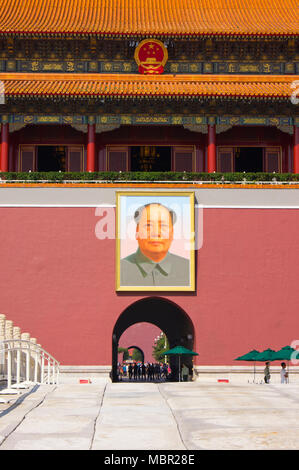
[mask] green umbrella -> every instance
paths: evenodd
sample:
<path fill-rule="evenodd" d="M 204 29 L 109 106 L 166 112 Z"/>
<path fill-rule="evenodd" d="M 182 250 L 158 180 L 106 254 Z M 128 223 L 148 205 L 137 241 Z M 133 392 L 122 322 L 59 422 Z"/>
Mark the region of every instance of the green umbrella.
<path fill-rule="evenodd" d="M 197 355 L 199 354 L 182 346 L 177 346 L 161 354 L 164 355 Z"/>
<path fill-rule="evenodd" d="M 273 354 L 273 359 L 271 360 L 288 360 L 288 361 L 292 358 L 292 354 L 294 353 L 298 353 L 299 352 L 289 346 L 286 346 L 277 351 Z"/>
<path fill-rule="evenodd" d="M 287 360 L 288 362 L 288 377 L 289 375 L 289 362 L 291 358 L 292 360 L 292 356 L 295 352 L 297 355 L 298 351 L 289 346 L 285 346 L 278 351 L 273 354 L 273 360 Z"/>
<path fill-rule="evenodd" d="M 234 360 L 251 361 L 256 361 L 256 358 L 259 353 L 260 355 L 260 352 L 256 350 L 253 350 L 248 353 L 247 353 L 242 356 L 240 356 Z"/>
<path fill-rule="evenodd" d="M 179 358 L 179 382 L 181 373 L 180 372 L 180 359 L 182 355 L 188 356 L 189 355 L 194 356 L 199 354 L 182 346 L 177 346 L 161 354 L 164 355 L 177 355 Z"/>
<path fill-rule="evenodd" d="M 253 361 L 254 363 L 254 383 L 255 381 L 255 377 L 256 369 L 255 369 L 257 357 L 260 353 L 260 352 L 256 350 L 253 350 L 248 353 L 247 353 L 242 356 L 240 356 L 234 360 L 247 361 Z"/>
<path fill-rule="evenodd" d="M 256 361 L 262 362 L 273 361 L 273 356 L 275 353 L 275 351 L 269 348 L 259 353 L 256 357 Z"/>
<path fill-rule="evenodd" d="M 273 356 L 275 353 L 275 351 L 269 348 L 259 353 L 256 357 L 256 361 L 261 362 L 270 362 L 274 360 L 273 357 Z"/>

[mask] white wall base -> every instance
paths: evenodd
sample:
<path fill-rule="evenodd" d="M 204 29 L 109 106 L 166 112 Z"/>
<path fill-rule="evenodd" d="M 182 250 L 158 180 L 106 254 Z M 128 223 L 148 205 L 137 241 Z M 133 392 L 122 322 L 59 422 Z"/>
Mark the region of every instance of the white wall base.
<path fill-rule="evenodd" d="M 253 366 L 194 366 L 194 381 L 212 382 L 216 382 L 220 379 L 227 379 L 233 383 L 245 383 L 252 382 L 254 378 L 254 367 Z M 107 382 L 111 382 L 111 365 L 105 366 L 60 366 L 59 383 L 79 383 L 80 379 L 90 379 L 91 383 Z M 289 383 L 299 383 L 299 367 L 294 366 L 289 368 Z M 270 366 L 271 379 L 271 383 L 280 383 L 280 366 Z M 264 382 L 264 365 L 262 366 L 256 366 L 255 382 Z"/>
<path fill-rule="evenodd" d="M 79 383 L 80 379 L 90 379 L 92 383 L 107 382 L 111 382 L 110 375 L 112 366 L 60 366 L 59 383 Z"/>
<path fill-rule="evenodd" d="M 246 383 L 255 381 L 257 383 L 264 382 L 264 369 L 265 365 L 255 367 L 255 377 L 254 374 L 254 367 L 252 363 L 252 366 L 194 366 L 194 380 L 199 381 L 211 381 L 216 382 L 220 379 L 227 379 L 231 382 L 236 382 Z M 280 374 L 281 366 L 270 366 L 270 370 L 271 378 L 270 383 L 280 383 Z M 299 367 L 289 367 L 289 383 L 299 383 Z M 285 361 L 287 365 L 287 361 Z"/>

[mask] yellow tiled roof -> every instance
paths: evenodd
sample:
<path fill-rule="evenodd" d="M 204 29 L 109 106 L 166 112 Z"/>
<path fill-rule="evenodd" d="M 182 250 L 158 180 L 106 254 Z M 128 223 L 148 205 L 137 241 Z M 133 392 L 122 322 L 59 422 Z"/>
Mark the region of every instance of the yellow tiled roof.
<path fill-rule="evenodd" d="M 169 36 L 226 35 L 298 35 L 299 30 L 298 7 L 298 0 L 1 0 L 0 7 L 0 33 L 47 34 L 95 34 L 102 35 Z"/>
<path fill-rule="evenodd" d="M 13 73 L 0 74 L 0 79 L 4 84 L 5 96 L 52 96 L 95 97 L 99 96 L 118 97 L 188 97 L 211 96 L 219 97 L 224 96 L 239 98 L 246 97 L 274 97 L 289 98 L 292 93 L 291 83 L 299 77 L 287 75 L 271 76 L 253 75 L 255 76 L 241 75 L 164 75 L 148 76 L 136 74 L 125 75 L 117 74 L 34 74 Z"/>

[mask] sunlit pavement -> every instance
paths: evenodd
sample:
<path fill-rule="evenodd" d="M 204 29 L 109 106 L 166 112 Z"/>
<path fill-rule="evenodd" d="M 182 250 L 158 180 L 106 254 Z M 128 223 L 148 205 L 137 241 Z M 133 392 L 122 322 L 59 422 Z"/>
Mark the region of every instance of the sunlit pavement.
<path fill-rule="evenodd" d="M 44 385 L 13 399 L 10 404 L 0 404 L 0 450 L 83 450 L 87 449 L 120 450 L 167 450 L 234 449 L 238 450 L 271 449 L 299 449 L 299 403 L 298 398 L 299 384 L 269 384 L 219 383 L 215 382 L 157 383 L 135 382 L 119 382 L 121 383 L 64 384 L 57 386 Z"/>

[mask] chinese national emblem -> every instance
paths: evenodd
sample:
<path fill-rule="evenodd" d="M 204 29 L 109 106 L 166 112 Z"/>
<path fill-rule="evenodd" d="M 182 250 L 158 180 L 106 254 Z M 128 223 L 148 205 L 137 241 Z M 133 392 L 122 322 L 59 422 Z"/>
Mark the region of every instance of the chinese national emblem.
<path fill-rule="evenodd" d="M 168 53 L 166 48 L 162 42 L 158 40 L 152 39 L 145 39 L 139 43 L 135 51 L 134 58 L 139 67 L 139 73 L 144 74 L 160 74 L 164 72 L 164 65 L 166 64 L 168 57 Z"/>

